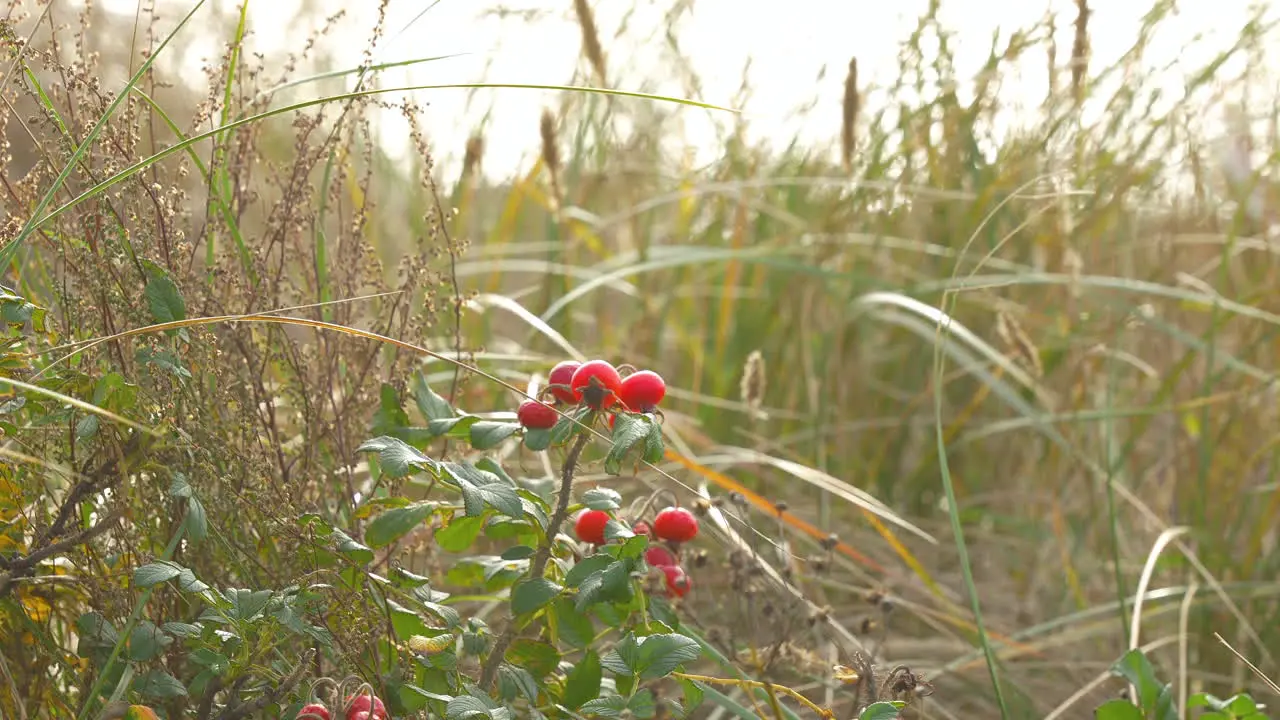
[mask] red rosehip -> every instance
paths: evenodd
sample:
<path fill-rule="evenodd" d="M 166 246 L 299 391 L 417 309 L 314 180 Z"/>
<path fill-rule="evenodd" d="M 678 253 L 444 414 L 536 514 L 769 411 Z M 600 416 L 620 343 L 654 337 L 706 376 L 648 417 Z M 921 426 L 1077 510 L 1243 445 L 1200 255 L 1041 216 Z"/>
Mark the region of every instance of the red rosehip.
<path fill-rule="evenodd" d="M 607 512 L 600 510 L 592 510 L 588 509 L 579 514 L 575 524 L 575 533 L 580 540 L 596 545 L 605 545 L 605 527 L 610 518 Z"/>
<path fill-rule="evenodd" d="M 301 708 L 296 718 L 306 718 L 310 720 L 314 720 L 319 717 L 322 720 L 331 720 L 331 716 L 329 711 L 325 705 L 318 703 L 310 703 Z"/>
<path fill-rule="evenodd" d="M 676 507 L 668 507 L 657 514 L 653 524 L 654 533 L 658 538 L 672 542 L 681 543 L 691 540 L 698 534 L 698 522 L 696 517 L 687 509 Z"/>
<path fill-rule="evenodd" d="M 628 408 L 637 412 L 648 412 L 654 409 L 665 396 L 666 388 L 665 382 L 661 376 L 651 370 L 644 370 L 632 374 L 622 379 L 619 394 L 619 400 Z"/>
<path fill-rule="evenodd" d="M 647 536 L 652 534 L 652 530 L 649 524 L 644 521 L 638 521 L 633 525 L 632 530 L 634 534 Z"/>
<path fill-rule="evenodd" d="M 383 701 L 374 695 L 371 700 L 369 694 L 362 694 L 347 697 L 348 706 L 346 720 L 387 720 L 388 716 Z"/>
<path fill-rule="evenodd" d="M 571 389 L 571 384 L 574 373 L 582 364 L 576 361 L 568 360 L 559 363 L 553 367 L 548 376 L 548 386 L 554 398 L 559 402 L 572 405 L 577 403 L 581 398 L 575 398 L 574 393 Z"/>
<path fill-rule="evenodd" d="M 647 548 L 644 554 L 646 563 L 653 567 L 659 567 L 678 566 L 678 560 L 674 554 L 668 548 L 658 545 Z"/>
<path fill-rule="evenodd" d="M 521 425 L 530 429 L 548 429 L 555 425 L 559 417 L 555 410 L 542 402 L 528 400 L 521 403 L 517 412 L 517 418 Z"/>
<path fill-rule="evenodd" d="M 605 360 L 591 360 L 579 367 L 573 374 L 571 386 L 575 400 L 586 403 L 589 407 L 596 410 L 607 408 L 615 402 L 622 380 L 617 370 Z"/>
<path fill-rule="evenodd" d="M 692 583 L 687 574 L 680 566 L 668 565 L 659 567 L 664 574 L 668 596 L 681 597 L 685 596 L 691 588 Z"/>

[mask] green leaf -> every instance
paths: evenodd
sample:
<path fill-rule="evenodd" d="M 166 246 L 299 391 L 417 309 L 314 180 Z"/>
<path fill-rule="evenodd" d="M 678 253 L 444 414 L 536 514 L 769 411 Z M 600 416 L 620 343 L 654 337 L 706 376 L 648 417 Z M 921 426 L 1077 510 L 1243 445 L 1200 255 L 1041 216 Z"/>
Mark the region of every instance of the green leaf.
<path fill-rule="evenodd" d="M 490 710 L 486 704 L 478 698 L 470 696 L 458 696 L 449 701 L 446 707 L 446 720 L 471 720 L 475 718 L 491 718 Z"/>
<path fill-rule="evenodd" d="M 611 511 L 619 509 L 623 500 L 621 494 L 610 488 L 597 487 L 586 491 L 583 495 L 583 501 L 588 508 L 595 510 Z"/>
<path fill-rule="evenodd" d="M 187 691 L 183 684 L 170 674 L 162 670 L 154 669 L 134 680 L 134 690 L 143 696 L 157 698 L 169 698 L 187 696 Z"/>
<path fill-rule="evenodd" d="M 437 544 L 444 550 L 455 553 L 464 551 L 472 545 L 481 532 L 483 525 L 483 517 L 454 517 L 446 526 L 435 533 Z"/>
<path fill-rule="evenodd" d="M 661 462 L 665 456 L 665 448 L 662 435 L 662 428 L 657 422 L 651 421 L 646 435 L 642 459 L 647 463 L 654 464 Z"/>
<path fill-rule="evenodd" d="M 570 412 L 560 417 L 550 431 L 550 444 L 557 446 L 561 445 L 568 441 L 575 433 L 589 409 L 584 406 L 578 412 Z"/>
<path fill-rule="evenodd" d="M 627 413 L 617 413 L 611 438 L 613 444 L 604 461 L 604 468 L 607 474 L 616 475 L 620 473 L 622 462 L 627 454 L 636 444 L 645 439 L 648 434 L 651 421 L 646 416 Z"/>
<path fill-rule="evenodd" d="M 415 403 L 425 419 L 429 421 L 450 418 L 455 415 L 455 411 L 444 398 L 437 394 L 429 387 L 425 375 L 419 370 L 414 373 L 413 384 Z"/>
<path fill-rule="evenodd" d="M 515 487 L 517 483 L 493 458 L 485 456 L 475 462 L 475 467 L 480 470 L 488 472 L 496 476 L 504 482 Z"/>
<path fill-rule="evenodd" d="M 605 569 L 589 576 L 580 586 L 575 606 L 580 612 L 599 602 L 620 601 L 629 599 L 632 595 L 628 564 L 621 561 L 612 561 Z"/>
<path fill-rule="evenodd" d="M 614 694 L 604 697 L 593 699 L 581 706 L 580 711 L 585 715 L 591 715 L 609 718 L 620 718 L 623 711 L 627 709 L 627 700 L 623 696 Z"/>
<path fill-rule="evenodd" d="M 374 435 L 389 435 L 410 425 L 408 416 L 401 405 L 398 393 L 395 387 L 388 383 L 383 383 L 380 388 L 379 407 L 373 417 L 371 430 Z"/>
<path fill-rule="evenodd" d="M 573 566 L 566 575 L 565 582 L 568 587 L 580 587 L 586 579 L 592 575 L 601 571 L 615 561 L 607 554 L 596 554 L 583 559 Z"/>
<path fill-rule="evenodd" d="M 638 691 L 627 701 L 627 709 L 633 717 L 643 720 L 647 720 L 656 714 L 657 704 L 651 690 L 646 688 Z"/>
<path fill-rule="evenodd" d="M 676 633 L 652 635 L 637 639 L 630 633 L 602 658 L 603 666 L 618 675 L 634 675 L 642 679 L 654 679 L 666 676 L 683 663 L 697 659 L 702 651 L 695 640 Z"/>
<path fill-rule="evenodd" d="M 535 429 L 531 428 L 524 431 L 523 442 L 526 448 L 531 451 L 543 451 L 550 447 L 552 439 L 552 430 L 540 428 Z"/>
<path fill-rule="evenodd" d="M 525 545 L 518 545 L 507 549 L 499 556 L 506 560 L 517 560 L 532 558 L 536 552 L 535 548 Z"/>
<path fill-rule="evenodd" d="M 523 508 L 515 487 L 506 483 L 498 476 L 461 463 L 446 463 L 441 466 L 444 470 L 447 476 L 451 478 L 462 493 L 465 511 L 468 516 L 477 516 L 482 514 L 485 504 L 489 505 L 502 514 L 517 519 L 523 517 Z"/>
<path fill-rule="evenodd" d="M 680 678 L 679 681 L 681 686 L 684 703 L 684 710 L 685 717 L 688 717 L 696 708 L 700 706 L 704 699 L 704 693 L 701 687 L 696 683 L 686 678 Z"/>
<path fill-rule="evenodd" d="M 187 538 L 194 544 L 197 544 L 207 536 L 208 528 L 206 511 L 199 499 L 192 495 L 187 501 L 187 512 L 184 523 Z"/>
<path fill-rule="evenodd" d="M 158 323 L 164 323 L 184 320 L 186 316 L 186 310 L 185 303 L 175 283 L 162 268 L 150 262 L 146 262 L 145 266 L 149 278 L 144 291 L 153 319 Z M 170 330 L 170 335 L 175 331 Z"/>
<path fill-rule="evenodd" d="M 428 421 L 427 429 L 432 437 L 446 435 L 460 439 L 470 439 L 470 426 L 480 421 L 478 416 L 464 414 L 457 417 L 440 418 Z"/>
<path fill-rule="evenodd" d="M 541 609 L 558 595 L 563 588 L 546 577 L 517 583 L 513 588 L 511 595 L 511 611 L 517 615 L 528 613 Z"/>
<path fill-rule="evenodd" d="M 528 638 L 521 638 L 514 641 L 505 654 L 505 659 L 514 665 L 525 668 L 536 678 L 544 677 L 556 669 L 560 661 L 560 655 L 555 648 L 548 643 Z"/>
<path fill-rule="evenodd" d="M 172 474 L 171 484 L 168 492 L 171 497 L 181 499 L 190 498 L 193 494 L 193 490 L 185 474 L 175 470 Z"/>
<path fill-rule="evenodd" d="M 167 635 L 158 627 L 149 621 L 145 620 L 140 620 L 131 632 L 128 644 L 128 658 L 134 661 L 143 662 L 153 659 L 172 643 L 174 639 Z"/>
<path fill-rule="evenodd" d="M 379 452 L 379 463 L 383 471 L 391 477 L 404 477 L 417 470 L 435 471 L 436 462 L 400 439 L 384 435 L 366 441 L 356 448 L 356 452 Z"/>
<path fill-rule="evenodd" d="M 198 579 L 190 569 L 183 568 L 180 572 L 177 578 L 177 583 L 179 590 L 185 593 L 204 593 L 209 590 L 209 586 Z"/>
<path fill-rule="evenodd" d="M 571 598 L 562 597 L 555 601 L 553 606 L 556 619 L 556 625 L 560 638 L 574 647 L 581 648 L 590 648 L 594 641 L 595 629 L 590 616 L 577 611 Z"/>
<path fill-rule="evenodd" d="M 1144 720 L 1144 716 L 1141 710 L 1129 701 L 1121 699 L 1113 699 L 1095 709 L 1095 720 Z"/>
<path fill-rule="evenodd" d="M 574 667 L 566 678 L 565 687 L 561 703 L 572 710 L 576 710 L 599 695 L 602 678 L 602 668 L 599 657 L 594 650 L 589 650 L 585 655 Z"/>
<path fill-rule="evenodd" d="M 606 522 L 604 530 L 604 537 L 607 542 L 620 539 L 627 540 L 635 537 L 635 535 L 627 525 L 615 519 L 611 519 Z"/>
<path fill-rule="evenodd" d="M 539 692 L 538 683 L 531 674 L 525 669 L 502 663 L 499 667 L 499 679 L 504 698 L 513 699 L 517 695 L 523 696 L 532 703 L 536 705 Z"/>
<path fill-rule="evenodd" d="M 160 627 L 167 633 L 179 637 L 196 637 L 200 635 L 202 631 L 202 627 L 197 624 L 193 624 L 178 622 L 166 622 Z"/>
<path fill-rule="evenodd" d="M 369 524 L 364 537 L 365 543 L 373 549 L 388 546 L 408 533 L 433 514 L 438 505 L 432 502 L 419 502 L 404 507 L 392 509 L 382 513 Z"/>
<path fill-rule="evenodd" d="M 169 561 L 159 561 L 138 567 L 134 575 L 134 584 L 138 587 L 146 588 L 165 582 L 178 576 L 182 571 L 184 567 Z"/>
<path fill-rule="evenodd" d="M 198 648 L 191 653 L 188 657 L 193 663 L 209 669 L 215 674 L 220 675 L 226 672 L 230 666 L 230 662 L 228 658 L 221 654 L 207 648 Z"/>
<path fill-rule="evenodd" d="M 374 554 L 368 547 L 356 541 L 340 529 L 333 528 L 331 536 L 336 549 L 347 558 L 360 564 L 367 564 L 373 560 Z"/>
<path fill-rule="evenodd" d="M 90 414 L 83 417 L 77 422 L 75 433 L 78 440 L 86 440 L 94 436 L 97 432 L 100 426 L 100 421 L 97 415 Z"/>
<path fill-rule="evenodd" d="M 1141 650 L 1133 649 L 1126 653 L 1112 668 L 1112 673 L 1124 678 L 1134 685 L 1138 692 L 1139 707 L 1149 720 L 1178 720 L 1177 712 L 1173 705 L 1172 687 L 1168 684 L 1160 682 L 1156 675 L 1154 668 Z"/>
<path fill-rule="evenodd" d="M 484 450 L 492 448 L 516 433 L 522 426 L 518 423 L 489 421 L 477 421 L 469 427 L 470 443 L 475 450 Z"/>
<path fill-rule="evenodd" d="M 257 618 L 266 607 L 274 593 L 271 589 L 255 590 L 240 588 L 232 588 L 225 591 L 226 598 L 231 603 L 232 617 L 244 621 L 251 621 Z"/>

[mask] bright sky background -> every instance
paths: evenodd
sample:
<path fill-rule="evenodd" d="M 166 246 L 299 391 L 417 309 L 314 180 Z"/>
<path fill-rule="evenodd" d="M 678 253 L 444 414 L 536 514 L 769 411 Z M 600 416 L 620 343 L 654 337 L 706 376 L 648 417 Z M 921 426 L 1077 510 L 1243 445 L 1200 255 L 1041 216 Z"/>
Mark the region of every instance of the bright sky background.
<path fill-rule="evenodd" d="M 707 102 L 730 104 L 739 87 L 746 58 L 755 58 L 749 74 L 754 93 L 745 108 L 755 137 L 791 138 L 798 130 L 828 141 L 838 132 L 841 88 L 849 57 L 857 55 L 862 82 L 883 85 L 897 69 L 897 51 L 926 5 L 926 0 L 790 0 L 785 4 L 760 0 L 692 0 L 693 12 L 682 19 L 680 40 L 701 80 Z M 509 0 L 505 9 L 541 11 L 541 21 L 483 16 L 490 0 L 391 0 L 385 40 L 374 62 L 459 53 L 470 55 L 383 74 L 382 86 L 480 81 L 555 84 L 568 82 L 580 56 L 580 32 L 569 0 Z M 472 108 L 466 107 L 466 90 L 420 92 L 417 99 L 428 104 L 423 122 L 439 155 L 457 154 L 489 105 L 495 109 L 486 136 L 485 170 L 501 176 L 511 172 L 538 147 L 538 114 L 556 100 L 549 93 L 525 90 L 484 90 Z M 300 48 L 325 15 L 346 7 L 340 33 L 324 44 L 334 57 L 334 68 L 356 67 L 376 16 L 377 0 L 308 0 L 305 12 L 302 0 L 248 0 L 252 45 L 269 56 Z M 1051 7 L 1058 12 L 1060 58 L 1069 54 L 1075 10 L 1072 0 L 942 0 L 943 13 L 955 34 L 960 75 L 969 77 L 987 56 L 993 31 L 1029 27 Z M 1157 36 L 1149 52 L 1154 62 L 1179 60 L 1183 67 L 1169 75 L 1170 87 L 1180 94 L 1181 75 L 1199 67 L 1234 38 L 1249 13 L 1252 0 L 1180 0 L 1180 14 Z M 654 77 L 662 36 L 646 41 L 673 0 L 593 0 L 597 22 L 609 52 L 611 81 L 618 89 L 636 89 L 639 77 Z M 1140 18 L 1150 7 L 1148 0 L 1094 0 L 1090 29 L 1095 68 L 1111 63 L 1133 43 Z M 198 78 L 201 58 L 217 56 L 225 39 L 201 34 L 199 18 L 178 43 L 186 67 Z M 1046 92 L 1044 57 L 1033 57 L 1022 83 L 1004 88 L 1008 103 L 1037 104 Z M 688 108 L 686 133 L 707 161 L 712 130 L 706 112 Z M 382 121 L 383 141 L 394 156 L 408 152 L 407 124 L 391 113 Z M 790 111 L 816 97 L 823 98 L 820 113 L 808 126 L 799 125 Z M 237 0 L 209 0 L 202 17 L 237 13 Z M 192 0 L 157 0 L 170 23 Z M 137 0 L 97 0 L 110 10 L 133 15 Z M 610 39 L 630 11 L 630 47 Z M 821 83 L 816 80 L 824 64 L 829 70 Z M 864 101 L 874 109 L 874 91 Z M 680 94 L 678 84 L 665 89 Z"/>

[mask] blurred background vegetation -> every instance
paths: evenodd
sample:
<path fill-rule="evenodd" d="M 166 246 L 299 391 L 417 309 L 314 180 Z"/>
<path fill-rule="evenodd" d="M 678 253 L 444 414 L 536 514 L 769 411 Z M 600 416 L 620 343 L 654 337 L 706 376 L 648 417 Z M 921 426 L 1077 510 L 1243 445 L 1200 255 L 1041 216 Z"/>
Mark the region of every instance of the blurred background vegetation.
<path fill-rule="evenodd" d="M 5 683 L 53 714 L 78 702 L 72 622 L 86 609 L 124 617 L 136 599 L 124 579 L 173 534 L 166 473 L 182 472 L 201 493 L 214 542 L 179 550 L 184 564 L 229 586 L 285 587 L 306 573 L 294 552 L 306 539 L 290 518 L 314 510 L 358 528 L 370 482 L 354 450 L 416 367 L 467 410 L 511 411 L 513 394 L 433 360 L 354 336 L 265 324 L 221 322 L 94 343 L 64 361 L 66 343 L 94 341 L 160 321 L 274 311 L 380 333 L 456 356 L 520 387 L 568 353 L 655 368 L 672 386 L 666 420 L 678 493 L 726 494 L 726 476 L 873 560 L 870 569 L 756 507 L 740 515 L 764 537 L 788 542 L 814 598 L 850 629 L 877 638 L 881 664 L 907 664 L 936 686 L 926 708 L 944 718 L 998 714 L 974 626 L 975 591 L 1014 717 L 1079 716 L 1118 688 L 1096 681 L 1136 637 L 1184 692 L 1256 688 L 1257 679 L 1213 634 L 1218 633 L 1267 673 L 1277 672 L 1277 421 L 1276 105 L 1274 13 L 1260 5 L 1198 64 L 1154 67 L 1148 54 L 1177 16 L 1172 1 L 1151 3 L 1115 62 L 1093 59 L 1086 0 L 993 38 L 966 36 L 934 1 L 897 38 L 896 72 L 869 85 L 857 47 L 813 84 L 825 91 L 791 113 L 807 129 L 787 138 L 754 131 L 755 115 L 603 93 L 480 87 L 350 95 L 414 84 L 373 51 L 388 36 L 451 34 L 431 4 L 379 2 L 344 17 L 301 3 L 288 30 L 318 27 L 313 41 L 259 55 L 251 43 L 274 32 L 227 3 L 205 6 L 161 49 L 191 4 L 112 8 L 11 0 L 6 10 L 2 284 L 46 313 L 14 301 L 1 373 L 55 396 L 10 386 L 0 398 L 3 552 L 19 552 L 41 534 L 69 490 L 103 464 L 135 471 L 99 498 L 98 513 L 119 512 L 130 521 L 65 562 L 0 591 Z M 584 0 L 515 10 L 466 4 L 466 14 L 520 24 L 548 14 L 576 25 L 576 67 L 535 82 L 655 93 L 730 108 L 767 105 L 745 78 L 736 97 L 707 97 L 675 27 L 698 22 L 697 1 L 668 0 L 604 27 Z M 505 94 L 534 93 L 546 111 L 518 137 L 496 135 L 488 114 L 445 147 L 428 131 L 434 93 L 464 94 L 475 108 Z M 794 630 L 788 680 L 823 696 L 833 659 L 822 633 Z M 358 604 L 331 607 L 325 624 L 352 657 L 379 631 Z M 859 510 L 847 485 L 864 491 L 924 531 L 908 533 Z M 709 569 L 688 607 L 711 626 L 723 608 Z M 68 396 L 165 433 L 155 442 L 60 398 Z M 957 46 L 985 48 L 975 73 L 957 71 Z M 1152 570 L 1137 636 L 1132 603 L 1147 563 Z M 88 134 L 140 67 L 138 80 L 91 141 Z M 629 62 L 631 47 L 662 48 L 651 66 Z M 1010 91 L 1034 72 L 1043 94 Z M 17 717 L 12 694 L 0 693 L 0 716 Z M 531 456 L 520 461 L 530 477 L 548 472 Z"/>

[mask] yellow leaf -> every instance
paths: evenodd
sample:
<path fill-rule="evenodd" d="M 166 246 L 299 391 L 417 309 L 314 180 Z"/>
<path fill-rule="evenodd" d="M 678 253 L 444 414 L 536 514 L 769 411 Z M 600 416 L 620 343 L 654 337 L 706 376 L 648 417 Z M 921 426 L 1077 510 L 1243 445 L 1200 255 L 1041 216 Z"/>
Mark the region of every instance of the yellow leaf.
<path fill-rule="evenodd" d="M 125 716 L 125 720 L 159 720 L 156 712 L 147 706 L 139 705 L 131 705 L 128 710 Z"/>

